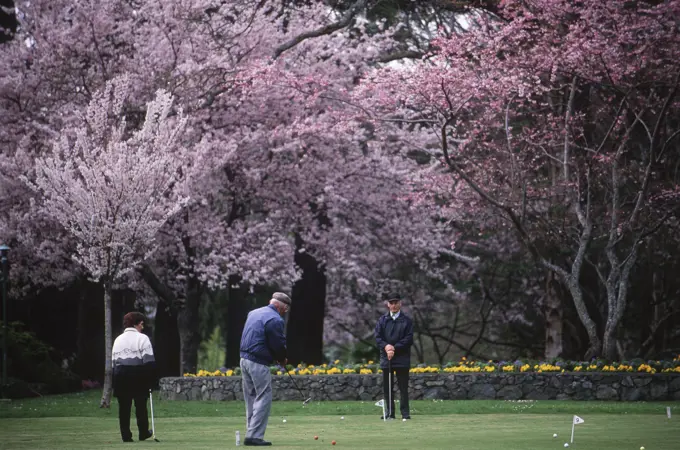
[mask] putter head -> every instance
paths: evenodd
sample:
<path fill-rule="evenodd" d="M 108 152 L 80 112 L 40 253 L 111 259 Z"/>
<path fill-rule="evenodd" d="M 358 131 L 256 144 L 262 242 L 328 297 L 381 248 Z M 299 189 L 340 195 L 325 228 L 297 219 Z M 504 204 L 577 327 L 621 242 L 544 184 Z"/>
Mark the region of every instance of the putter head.
<path fill-rule="evenodd" d="M 303 406 L 304 406 L 310 402 L 312 398 L 313 397 L 311 397 L 307 398 L 305 401 L 304 399 Z"/>

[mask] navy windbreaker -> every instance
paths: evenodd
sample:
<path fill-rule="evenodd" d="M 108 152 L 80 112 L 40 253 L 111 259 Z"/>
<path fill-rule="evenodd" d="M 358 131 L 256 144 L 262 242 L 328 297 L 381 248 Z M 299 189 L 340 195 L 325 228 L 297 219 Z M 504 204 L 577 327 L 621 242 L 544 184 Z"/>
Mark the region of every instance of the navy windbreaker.
<path fill-rule="evenodd" d="M 380 365 L 383 369 L 388 368 L 388 362 L 387 355 L 384 349 L 385 345 L 390 344 L 395 347 L 395 353 L 391 361 L 392 368 L 406 368 L 410 367 L 410 359 L 411 347 L 413 343 L 413 320 L 401 311 L 396 320 L 393 320 L 389 312 L 380 317 L 376 325 L 375 334 L 377 345 L 380 351 Z"/>

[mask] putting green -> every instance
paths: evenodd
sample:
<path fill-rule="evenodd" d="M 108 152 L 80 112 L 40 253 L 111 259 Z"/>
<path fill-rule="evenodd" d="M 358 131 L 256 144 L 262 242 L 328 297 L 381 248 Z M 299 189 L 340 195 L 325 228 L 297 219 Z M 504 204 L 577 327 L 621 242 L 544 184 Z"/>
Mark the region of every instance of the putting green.
<path fill-rule="evenodd" d="M 280 415 L 272 415 L 265 438 L 272 441 L 276 448 L 329 448 L 334 439 L 337 443 L 336 448 L 359 449 L 465 449 L 542 450 L 563 448 L 563 444 L 569 440 L 571 429 L 571 416 L 562 414 L 542 415 L 479 414 L 471 415 L 449 415 L 415 416 L 412 421 L 403 422 L 399 420 L 383 422 L 375 415 L 346 415 L 344 421 L 338 416 L 286 416 L 286 424 Z M 34 419 L 0 419 L 0 449 L 97 449 L 134 447 L 173 449 L 222 449 L 235 447 L 235 431 L 239 430 L 244 437 L 244 420 L 236 417 L 193 417 L 157 419 L 156 434 L 161 442 L 122 443 L 119 438 L 116 418 L 72 417 L 55 417 Z M 677 449 L 680 441 L 680 422 L 667 420 L 664 416 L 599 414 L 583 417 L 586 422 L 576 426 L 573 449 L 612 450 L 630 449 L 637 450 L 643 445 L 647 450 Z"/>
<path fill-rule="evenodd" d="M 557 450 L 570 440 L 572 418 L 575 413 L 586 421 L 576 427 L 573 449 L 608 450 L 638 450 L 643 446 L 648 450 L 675 450 L 680 448 L 680 402 L 478 401 L 430 401 L 412 401 L 411 409 L 413 420 L 404 422 L 400 420 L 384 422 L 379 419 L 381 409 L 374 406 L 374 402 L 312 402 L 304 407 L 298 402 L 274 402 L 266 439 L 271 440 L 277 449 L 320 448 L 372 449 Z M 222 449 L 235 447 L 235 431 L 240 430 L 242 440 L 245 436 L 244 403 L 240 402 L 199 401 L 189 402 L 154 400 L 156 434 L 161 442 L 122 443 L 118 431 L 117 402 L 109 409 L 98 408 L 100 392 L 87 392 L 0 403 L 0 449 L 104 449 L 111 448 Z M 666 407 L 671 407 L 672 419 L 666 417 Z"/>

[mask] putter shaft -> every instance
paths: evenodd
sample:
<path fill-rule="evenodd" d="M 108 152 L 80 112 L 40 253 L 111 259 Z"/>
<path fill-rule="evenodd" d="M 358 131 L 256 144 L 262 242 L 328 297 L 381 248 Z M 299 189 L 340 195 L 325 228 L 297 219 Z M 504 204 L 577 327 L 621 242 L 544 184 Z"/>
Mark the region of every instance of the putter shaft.
<path fill-rule="evenodd" d="M 290 374 L 287 369 L 286 370 L 283 366 L 279 365 L 279 366 L 283 371 L 287 373 L 292 383 L 298 391 L 303 399 L 303 406 L 307 404 L 310 400 L 311 402 L 311 397 L 307 398 L 305 398 L 305 396 L 301 389 L 298 386 L 291 375 Z"/>

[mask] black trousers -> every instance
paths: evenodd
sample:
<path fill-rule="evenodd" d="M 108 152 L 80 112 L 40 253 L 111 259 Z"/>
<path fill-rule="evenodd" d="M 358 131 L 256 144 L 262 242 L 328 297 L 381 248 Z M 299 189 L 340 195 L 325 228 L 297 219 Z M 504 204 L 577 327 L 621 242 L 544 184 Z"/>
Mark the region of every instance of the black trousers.
<path fill-rule="evenodd" d="M 399 388 L 400 394 L 400 410 L 402 417 L 410 417 L 408 392 L 409 374 L 409 368 L 392 368 L 393 373 L 391 378 L 392 386 L 389 385 L 389 369 L 383 369 L 383 385 L 386 413 L 387 417 L 395 418 L 395 406 L 393 388 L 395 381 L 395 377 Z M 392 392 L 390 395 L 390 386 L 392 388 Z M 388 403 L 391 397 L 391 405 Z"/>
<path fill-rule="evenodd" d="M 147 405 L 147 396 L 145 395 L 136 394 L 135 396 L 127 395 L 118 395 L 119 409 L 119 423 L 121 435 L 124 441 L 132 438 L 132 434 L 130 430 L 130 420 L 132 403 L 134 400 L 135 408 L 136 420 L 139 433 L 139 436 L 146 436 L 149 430 L 149 425 Z"/>

